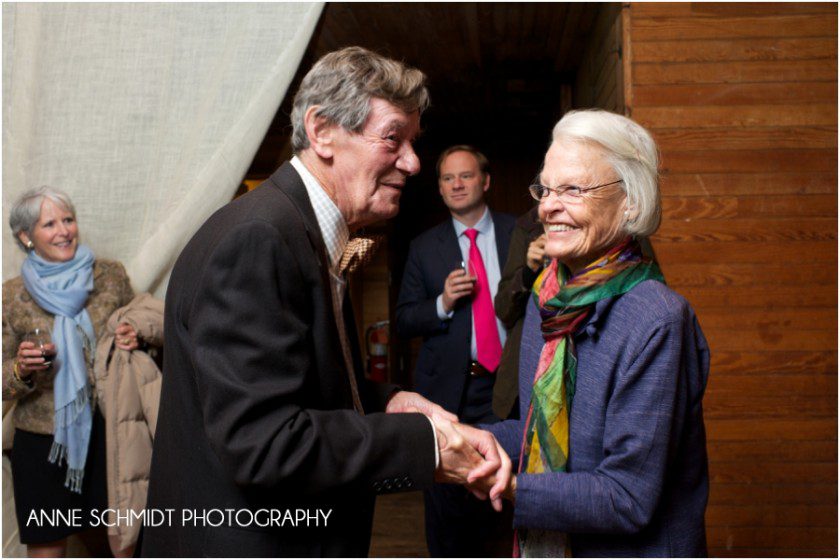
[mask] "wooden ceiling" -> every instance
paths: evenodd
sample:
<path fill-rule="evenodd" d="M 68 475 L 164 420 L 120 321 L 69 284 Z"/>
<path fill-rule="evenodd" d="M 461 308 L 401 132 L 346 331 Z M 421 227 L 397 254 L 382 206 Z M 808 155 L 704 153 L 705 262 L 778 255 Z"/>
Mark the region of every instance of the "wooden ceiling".
<path fill-rule="evenodd" d="M 253 179 L 267 176 L 290 155 L 288 141 L 291 100 L 304 74 L 319 57 L 328 52 L 349 45 L 360 45 L 417 67 L 427 73 L 432 105 L 423 118 L 430 150 L 450 144 L 454 131 L 469 129 L 473 136 L 457 140 L 475 142 L 499 131 L 515 135 L 551 124 L 560 114 L 560 89 L 563 84 L 573 84 L 587 36 L 598 13 L 606 5 L 595 3 L 421 3 L 327 3 L 287 97 L 277 114 L 248 174 Z M 540 141 L 548 137 L 546 130 Z"/>
<path fill-rule="evenodd" d="M 360 44 L 392 57 L 404 60 L 427 73 L 434 106 L 441 114 L 475 110 L 482 106 L 528 108 L 541 103 L 546 93 L 546 77 L 554 81 L 572 78 L 580 57 L 580 48 L 596 13 L 582 4 L 411 3 L 367 4 L 328 4 L 323 27 L 314 48 L 319 55 L 345 45 Z"/>

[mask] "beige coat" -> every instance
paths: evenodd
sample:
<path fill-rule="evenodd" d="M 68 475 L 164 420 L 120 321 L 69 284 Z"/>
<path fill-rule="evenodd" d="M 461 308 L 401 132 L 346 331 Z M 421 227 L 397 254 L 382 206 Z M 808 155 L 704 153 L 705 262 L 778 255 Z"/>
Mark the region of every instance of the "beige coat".
<path fill-rule="evenodd" d="M 163 302 L 147 294 L 140 294 L 127 305 L 115 311 L 110 317 L 97 345 L 94 369 L 100 406 L 106 422 L 106 440 L 108 507 L 125 516 L 130 509 L 138 514 L 145 508 L 148 488 L 149 471 L 161 389 L 161 373 L 153 359 L 147 353 L 138 350 L 130 352 L 116 348 L 114 341 L 114 331 L 120 323 L 129 323 L 144 341 L 153 346 L 163 346 Z M 134 519 L 131 525 L 123 522 L 108 529 L 109 534 L 119 536 L 121 550 L 136 543 L 140 527 L 140 519 Z M 108 524 L 115 524 L 112 513 Z"/>

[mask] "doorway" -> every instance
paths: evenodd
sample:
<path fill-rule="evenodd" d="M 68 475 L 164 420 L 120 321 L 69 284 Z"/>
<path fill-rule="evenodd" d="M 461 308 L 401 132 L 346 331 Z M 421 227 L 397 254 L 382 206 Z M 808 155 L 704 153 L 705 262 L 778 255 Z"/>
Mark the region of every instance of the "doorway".
<path fill-rule="evenodd" d="M 252 185 L 268 176 L 291 155 L 289 114 L 293 97 L 305 72 L 325 53 L 350 45 L 359 45 L 415 66 L 427 74 L 432 104 L 421 120 L 424 133 L 415 145 L 423 170 L 409 181 L 401 201 L 402 210 L 397 217 L 367 229 L 386 234 L 387 246 L 380 250 L 375 260 L 350 283 L 360 335 L 364 335 L 366 326 L 393 317 L 408 246 L 412 238 L 449 217 L 437 191 L 435 164 L 438 154 L 452 144 L 472 144 L 488 156 L 492 180 L 487 200 L 491 209 L 517 215 L 525 213 L 533 203 L 526 190 L 540 166 L 554 123 L 570 108 L 599 107 L 619 112 L 624 110 L 622 61 L 621 3 L 327 3 L 287 96 L 275 117 L 246 177 Z M 412 386 L 411 374 L 420 340 L 402 341 L 391 330 L 389 380 L 408 388 Z"/>

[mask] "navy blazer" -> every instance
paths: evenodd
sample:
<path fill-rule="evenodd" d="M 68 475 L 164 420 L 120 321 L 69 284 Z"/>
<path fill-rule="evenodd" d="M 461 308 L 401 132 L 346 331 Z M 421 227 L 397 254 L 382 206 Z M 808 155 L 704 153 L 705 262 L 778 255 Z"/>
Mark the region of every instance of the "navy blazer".
<path fill-rule="evenodd" d="M 457 414 L 469 370 L 472 321 L 471 302 L 469 296 L 456 301 L 452 320 L 441 321 L 437 314 L 436 299 L 443 291 L 446 277 L 461 264 L 463 258 L 452 221 L 449 219 L 419 235 L 411 243 L 396 310 L 397 329 L 400 336 L 407 338 L 422 336 L 424 340 L 417 361 L 414 378 L 414 387 L 417 392 L 449 411 Z M 491 211 L 500 266 L 506 261 L 510 239 L 515 223 L 515 216 Z"/>
<path fill-rule="evenodd" d="M 601 300 L 575 335 L 578 363 L 575 395 L 571 407 L 568 472 L 518 475 L 513 526 L 568 532 L 574 557 L 629 557 L 644 556 L 695 557 L 707 555 L 704 516 L 709 486 L 702 399 L 709 372 L 709 348 L 689 302 L 658 281 L 644 281 L 622 296 Z M 528 306 L 522 336 L 520 360 L 520 418 L 527 417 L 535 371 L 543 345 L 539 313 L 532 299 Z M 518 463 L 524 428 L 523 420 L 511 420 L 485 427 L 495 434 L 512 459 Z"/>

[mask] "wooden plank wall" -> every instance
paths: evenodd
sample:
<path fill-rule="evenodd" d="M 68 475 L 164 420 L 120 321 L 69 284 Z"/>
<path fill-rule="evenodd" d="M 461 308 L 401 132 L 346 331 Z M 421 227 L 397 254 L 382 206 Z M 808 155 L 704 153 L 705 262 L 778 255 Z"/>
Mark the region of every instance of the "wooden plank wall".
<path fill-rule="evenodd" d="M 601 5 L 593 26 L 592 32 L 585 46 L 580 69 L 576 77 L 572 99 L 574 108 L 598 107 L 623 114 L 625 108 L 622 57 L 622 32 L 621 5 L 617 3 L 606 3 Z"/>
<path fill-rule="evenodd" d="M 662 150 L 664 219 L 653 243 L 669 283 L 694 305 L 714 355 L 705 406 L 710 458 L 711 492 L 707 518 L 711 556 L 837 556 L 837 4 L 782 4 L 634 3 L 624 6 L 625 48 L 625 92 L 628 114 L 653 131 Z"/>

